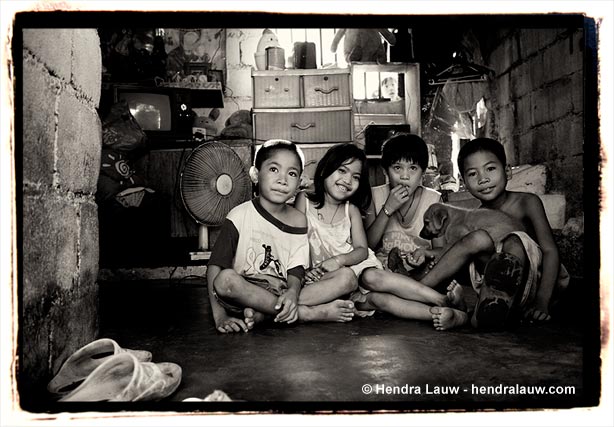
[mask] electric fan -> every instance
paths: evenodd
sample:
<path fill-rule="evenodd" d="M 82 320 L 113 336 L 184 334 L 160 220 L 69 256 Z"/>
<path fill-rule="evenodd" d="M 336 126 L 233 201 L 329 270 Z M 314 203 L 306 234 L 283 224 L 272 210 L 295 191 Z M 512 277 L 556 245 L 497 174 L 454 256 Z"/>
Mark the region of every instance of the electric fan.
<path fill-rule="evenodd" d="M 242 161 L 236 153 L 224 143 L 214 141 L 202 144 L 193 150 L 186 160 L 180 176 L 180 191 L 183 204 L 190 215 L 199 225 L 199 252 L 191 252 L 192 259 L 202 259 L 209 247 L 209 238 L 208 227 L 221 225 L 229 211 L 234 207 L 250 198 L 251 192 L 251 182 L 246 172 Z"/>

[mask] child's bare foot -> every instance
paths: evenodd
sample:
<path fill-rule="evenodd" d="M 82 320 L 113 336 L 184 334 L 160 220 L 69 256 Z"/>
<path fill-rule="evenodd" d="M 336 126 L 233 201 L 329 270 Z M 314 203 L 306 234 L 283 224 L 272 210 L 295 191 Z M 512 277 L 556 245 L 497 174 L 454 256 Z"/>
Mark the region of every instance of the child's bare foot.
<path fill-rule="evenodd" d="M 362 311 L 369 311 L 374 310 L 377 308 L 375 306 L 370 303 L 369 299 L 367 299 L 367 300 L 363 302 L 357 301 L 355 303 L 355 310 Z"/>
<path fill-rule="evenodd" d="M 435 329 L 439 331 L 447 330 L 464 325 L 468 322 L 468 316 L 465 312 L 449 307 L 431 307 L 430 311 Z"/>
<path fill-rule="evenodd" d="M 244 311 L 244 321 L 247 327 L 247 330 L 252 330 L 255 325 L 263 320 L 264 320 L 264 314 L 256 311 L 254 309 L 250 308 L 245 308 Z"/>
<path fill-rule="evenodd" d="M 446 294 L 449 305 L 451 307 L 457 308 L 462 311 L 466 311 L 466 306 L 464 298 L 464 293 L 461 285 L 457 281 L 453 280 L 447 288 L 447 294 Z"/>
<path fill-rule="evenodd" d="M 312 306 L 299 305 L 299 320 L 303 322 L 346 322 L 351 321 L 354 315 L 354 302 L 347 300 L 336 300 L 329 303 Z"/>

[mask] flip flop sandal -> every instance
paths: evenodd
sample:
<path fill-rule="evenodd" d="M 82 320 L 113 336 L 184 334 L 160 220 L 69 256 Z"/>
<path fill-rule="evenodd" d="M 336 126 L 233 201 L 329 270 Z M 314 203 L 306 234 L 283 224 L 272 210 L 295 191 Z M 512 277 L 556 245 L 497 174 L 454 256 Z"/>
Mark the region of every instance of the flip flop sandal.
<path fill-rule="evenodd" d="M 65 395 L 82 383 L 88 375 L 109 358 L 114 355 L 128 352 L 134 355 L 140 362 L 148 362 L 152 360 L 152 355 L 149 351 L 125 349 L 120 347 L 118 343 L 111 339 L 104 338 L 92 342 L 79 349 L 74 353 L 65 361 L 56 375 L 48 384 L 47 389 L 50 393 L 59 397 Z"/>
<path fill-rule="evenodd" d="M 133 401 L 159 401 L 175 392 L 181 381 L 182 371 L 179 365 L 172 363 L 163 363 L 141 362 L 131 353 L 125 352 L 113 356 L 107 359 L 91 373 L 79 387 L 60 399 L 61 402 L 106 401 L 122 402 Z"/>
<path fill-rule="evenodd" d="M 483 329 L 500 330 L 507 326 L 506 323 L 511 312 L 516 294 L 521 287 L 523 275 L 522 265 L 519 259 L 513 255 L 505 253 L 495 253 L 488 262 L 485 268 L 483 282 L 480 292 L 475 314 L 478 328 Z"/>

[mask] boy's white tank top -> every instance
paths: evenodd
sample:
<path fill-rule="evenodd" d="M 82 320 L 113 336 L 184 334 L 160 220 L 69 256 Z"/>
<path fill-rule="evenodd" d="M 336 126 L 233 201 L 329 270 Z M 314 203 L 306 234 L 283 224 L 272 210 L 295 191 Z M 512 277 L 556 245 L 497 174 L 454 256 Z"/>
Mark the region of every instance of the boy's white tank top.
<path fill-rule="evenodd" d="M 404 253 L 410 253 L 420 247 L 427 248 L 431 247 L 430 241 L 420 238 L 419 234 L 423 227 L 423 215 L 430 205 L 441 201 L 441 197 L 440 193 L 432 189 L 426 187 L 422 187 L 422 193 L 412 222 L 405 227 L 398 221 L 398 215 L 394 214 L 389 218 L 386 228 L 382 236 L 381 245 L 377 251 L 377 256 L 386 266 L 386 261 L 388 254 L 392 248 L 397 247 Z M 390 192 L 390 187 L 386 184 L 381 186 L 372 187 L 373 202 L 377 216 L 387 199 Z"/>

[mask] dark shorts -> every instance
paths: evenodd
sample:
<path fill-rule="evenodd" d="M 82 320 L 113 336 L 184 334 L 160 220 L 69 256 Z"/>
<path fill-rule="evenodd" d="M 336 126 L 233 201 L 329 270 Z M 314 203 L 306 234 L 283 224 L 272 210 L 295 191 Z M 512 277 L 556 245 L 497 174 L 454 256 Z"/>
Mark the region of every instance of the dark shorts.
<path fill-rule="evenodd" d="M 256 276 L 241 276 L 247 281 L 268 291 L 276 296 L 282 295 L 287 289 L 287 284 L 285 280 L 280 278 L 268 275 L 258 275 Z M 218 295 L 214 286 L 212 292 L 219 304 L 228 312 L 236 316 L 242 316 L 243 314 L 244 307 L 240 307 Z"/>

